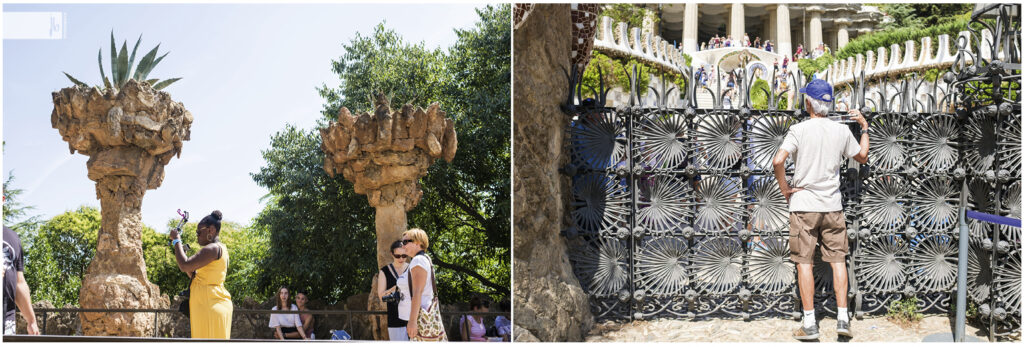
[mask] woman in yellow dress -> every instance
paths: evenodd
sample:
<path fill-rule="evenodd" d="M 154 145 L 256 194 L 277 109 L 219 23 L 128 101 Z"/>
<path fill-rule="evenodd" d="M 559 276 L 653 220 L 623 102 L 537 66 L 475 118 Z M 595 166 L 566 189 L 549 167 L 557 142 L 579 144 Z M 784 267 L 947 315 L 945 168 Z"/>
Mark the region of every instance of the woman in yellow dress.
<path fill-rule="evenodd" d="M 179 236 L 180 230 L 171 230 L 170 237 L 179 269 L 192 277 L 189 302 L 191 333 L 191 338 L 230 339 L 233 306 L 230 294 L 224 286 L 229 257 L 227 249 L 218 239 L 222 216 L 221 211 L 213 211 L 210 215 L 203 218 L 197 225 L 197 241 L 202 247 L 198 253 L 191 257 L 186 256 Z"/>

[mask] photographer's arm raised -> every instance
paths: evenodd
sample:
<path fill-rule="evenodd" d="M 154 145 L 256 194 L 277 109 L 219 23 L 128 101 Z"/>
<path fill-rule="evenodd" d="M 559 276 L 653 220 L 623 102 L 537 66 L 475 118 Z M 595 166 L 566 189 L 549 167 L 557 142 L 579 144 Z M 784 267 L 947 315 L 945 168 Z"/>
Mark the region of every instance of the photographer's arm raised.
<path fill-rule="evenodd" d="M 201 248 L 199 252 L 191 257 L 186 257 L 182 244 L 179 242 L 174 247 L 174 251 L 177 264 L 180 270 L 186 273 L 191 273 L 217 259 L 219 250 L 219 246 L 214 243 L 209 244 Z"/>

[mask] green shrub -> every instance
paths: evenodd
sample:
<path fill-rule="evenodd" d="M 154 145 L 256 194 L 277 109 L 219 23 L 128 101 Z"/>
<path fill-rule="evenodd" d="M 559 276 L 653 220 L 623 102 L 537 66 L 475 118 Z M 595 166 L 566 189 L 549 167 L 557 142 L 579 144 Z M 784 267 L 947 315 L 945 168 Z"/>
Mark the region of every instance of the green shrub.
<path fill-rule="evenodd" d="M 768 82 L 762 79 L 758 78 L 752 84 L 750 88 L 750 98 L 752 109 L 765 110 L 769 108 L 769 101 L 768 96 L 771 92 L 770 86 Z"/>
<path fill-rule="evenodd" d="M 666 81 L 673 83 L 682 91 L 686 88 L 685 77 L 681 74 L 665 70 L 657 66 L 632 58 L 611 57 L 594 50 L 591 59 L 582 76 L 583 92 L 582 98 L 592 97 L 594 93 L 599 92 L 599 78 L 598 69 L 600 68 L 604 83 L 605 91 L 618 86 L 628 93 L 630 86 L 629 74 L 633 73 L 633 67 L 636 66 L 639 73 L 638 80 L 638 93 L 643 97 L 649 90 L 651 75 L 663 76 Z M 684 54 L 687 67 L 690 63 L 691 57 Z"/>
<path fill-rule="evenodd" d="M 810 81 L 813 74 L 824 70 L 836 60 L 830 53 L 826 53 L 819 57 L 814 59 L 800 59 L 797 63 L 799 69 L 803 74 L 805 78 L 805 81 Z"/>
<path fill-rule="evenodd" d="M 887 317 L 891 320 L 901 323 L 909 323 L 916 322 L 923 318 L 923 316 L 919 311 L 917 306 L 918 302 L 917 297 L 907 297 L 900 300 L 894 301 L 889 304 L 888 309 Z"/>
<path fill-rule="evenodd" d="M 967 30 L 969 18 L 961 16 L 942 24 L 923 28 L 909 27 L 895 29 L 876 32 L 858 37 L 852 40 L 836 53 L 836 58 L 842 60 L 871 51 L 875 51 L 880 47 L 884 47 L 888 51 L 891 45 L 896 44 L 900 45 L 901 49 L 905 49 L 905 42 L 909 40 L 917 41 L 917 50 L 921 50 L 920 43 L 922 37 L 931 37 L 932 43 L 931 51 L 933 57 L 938 55 L 938 36 L 947 33 L 950 37 L 950 54 L 954 54 L 957 35 L 962 31 Z"/>

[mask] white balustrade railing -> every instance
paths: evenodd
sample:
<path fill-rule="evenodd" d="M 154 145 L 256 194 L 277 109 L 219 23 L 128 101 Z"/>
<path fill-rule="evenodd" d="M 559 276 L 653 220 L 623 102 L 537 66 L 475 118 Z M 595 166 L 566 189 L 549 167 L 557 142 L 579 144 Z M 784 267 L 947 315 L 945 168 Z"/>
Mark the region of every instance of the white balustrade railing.
<path fill-rule="evenodd" d="M 613 23 L 612 17 L 602 16 L 599 22 L 599 27 L 594 42 L 594 48 L 607 54 L 622 56 L 631 56 L 646 62 L 676 73 L 684 73 L 686 64 L 681 50 L 662 38 L 650 32 L 645 32 L 638 28 L 629 28 L 625 22 Z"/>
<path fill-rule="evenodd" d="M 938 35 L 937 53 L 933 56 L 932 51 L 933 42 L 930 37 L 922 37 L 919 42 L 912 40 L 906 41 L 902 47 L 898 44 L 893 44 L 887 49 L 883 47 L 835 62 L 819 75 L 829 75 L 830 82 L 837 86 L 854 82 L 863 70 L 869 79 L 898 75 L 911 72 L 921 72 L 933 68 L 942 68 L 950 66 L 956 60 L 955 42 L 951 42 L 949 34 Z M 630 28 L 626 22 L 614 23 L 612 18 L 603 15 L 600 20 L 594 43 L 594 48 L 607 54 L 619 56 L 630 56 L 673 72 L 684 73 L 686 65 L 682 50 L 659 36 L 636 27 Z M 991 56 L 992 33 L 986 29 L 981 34 L 982 43 L 981 52 L 973 52 L 969 31 L 963 31 L 958 34 L 958 38 L 967 40 L 966 50 L 986 60 Z M 965 55 L 966 62 L 973 63 L 971 55 Z M 1001 51 L 997 54 L 1002 58 L 1006 53 Z"/>
<path fill-rule="evenodd" d="M 868 79 L 883 77 L 887 75 L 893 77 L 912 72 L 921 72 L 934 68 L 944 68 L 952 65 L 956 58 L 957 52 L 951 50 L 951 45 L 955 50 L 955 44 L 951 44 L 949 34 L 938 35 L 937 53 L 933 57 L 932 50 L 933 43 L 930 37 L 923 37 L 920 41 L 920 51 L 917 50 L 918 41 L 911 40 L 905 41 L 902 53 L 900 45 L 894 44 L 887 49 L 881 46 L 875 51 L 870 51 L 842 60 L 838 60 L 828 67 L 821 75 L 828 75 L 831 83 L 837 86 L 854 82 L 859 77 L 862 69 Z M 958 35 L 958 39 L 967 40 L 966 51 L 976 56 L 980 55 L 981 59 L 988 60 L 991 56 L 991 43 L 993 39 L 992 34 L 988 29 L 984 29 L 981 34 L 981 52 L 974 52 L 969 31 L 961 31 Z M 973 63 L 972 55 L 965 55 L 966 63 Z M 998 51 L 998 57 L 1004 57 L 1006 52 Z"/>

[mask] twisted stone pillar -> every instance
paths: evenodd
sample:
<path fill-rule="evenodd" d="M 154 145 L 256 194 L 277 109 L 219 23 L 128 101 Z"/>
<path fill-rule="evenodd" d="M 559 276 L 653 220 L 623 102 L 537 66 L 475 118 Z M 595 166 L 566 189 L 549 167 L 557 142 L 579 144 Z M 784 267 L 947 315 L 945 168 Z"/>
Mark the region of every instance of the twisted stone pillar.
<path fill-rule="evenodd" d="M 79 299 L 81 308 L 132 309 L 168 308 L 170 299 L 160 293 L 160 288 L 148 281 L 142 250 L 141 234 L 143 226 L 141 218 L 141 203 L 146 190 L 159 187 L 164 176 L 164 168 L 173 156 L 180 155 L 182 142 L 189 139 L 192 116 L 180 103 L 173 101 L 168 93 L 154 90 L 149 85 L 130 80 L 118 92 L 110 91 L 102 92 L 96 88 L 65 88 L 53 94 L 54 109 L 51 115 L 51 124 L 69 144 L 71 154 L 77 151 L 90 157 L 87 163 L 88 177 L 96 183 L 96 196 L 100 200 L 102 219 L 95 254 L 82 281 Z M 82 331 L 87 335 L 122 336 L 153 336 L 153 313 L 81 313 Z"/>

